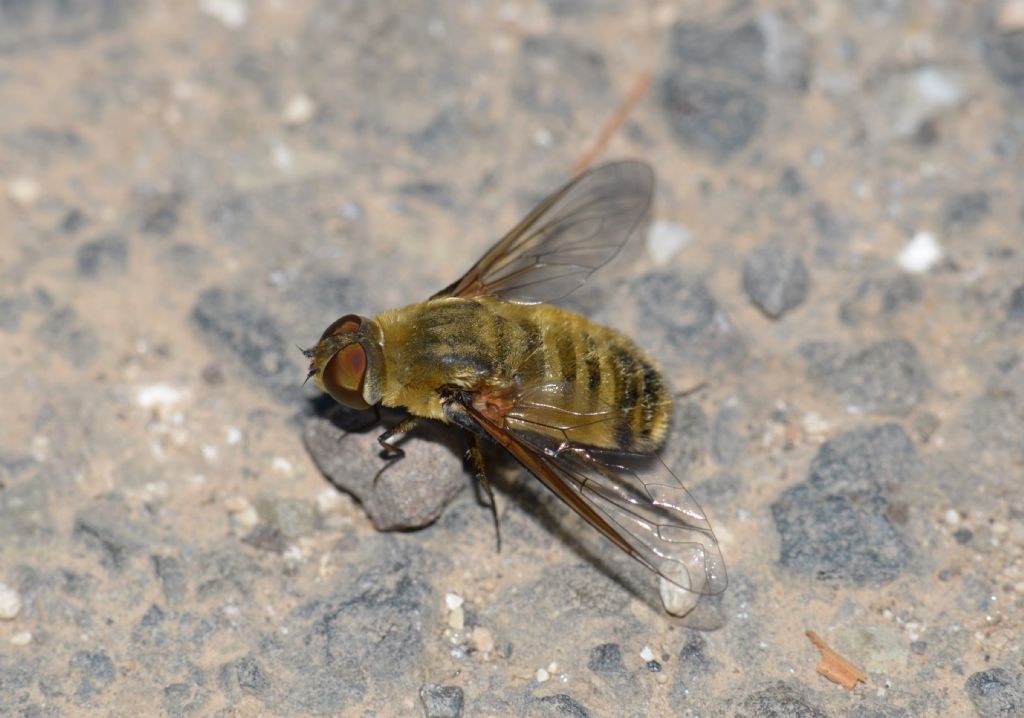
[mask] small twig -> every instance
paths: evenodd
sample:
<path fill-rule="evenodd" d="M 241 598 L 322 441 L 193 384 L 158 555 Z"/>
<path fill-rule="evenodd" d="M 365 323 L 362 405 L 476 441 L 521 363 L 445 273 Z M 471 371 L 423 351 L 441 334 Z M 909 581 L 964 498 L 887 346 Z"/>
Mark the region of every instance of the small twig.
<path fill-rule="evenodd" d="M 814 631 L 809 630 L 805 633 L 809 639 L 820 650 L 822 658 L 817 668 L 817 672 L 828 680 L 841 685 L 848 690 L 852 690 L 858 682 L 867 683 L 867 674 L 831 649 Z"/>
<path fill-rule="evenodd" d="M 615 112 L 604 125 L 589 149 L 580 157 L 573 167 L 573 176 L 577 175 L 585 171 L 604 150 L 614 135 L 623 125 L 637 105 L 647 93 L 651 85 L 654 76 L 648 71 L 644 71 L 637 80 L 630 91 L 619 105 Z"/>

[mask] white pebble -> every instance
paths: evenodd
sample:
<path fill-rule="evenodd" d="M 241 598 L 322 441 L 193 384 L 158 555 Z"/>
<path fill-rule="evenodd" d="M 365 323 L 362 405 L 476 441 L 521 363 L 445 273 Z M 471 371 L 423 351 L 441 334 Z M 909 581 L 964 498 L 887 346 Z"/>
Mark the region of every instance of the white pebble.
<path fill-rule="evenodd" d="M 186 395 L 185 391 L 165 383 L 160 383 L 141 387 L 136 390 L 136 404 L 145 409 L 157 409 L 166 410 L 183 400 Z"/>
<path fill-rule="evenodd" d="M 957 526 L 960 522 L 960 516 L 959 512 L 954 509 L 950 509 L 945 512 L 944 519 L 947 524 L 951 526 Z"/>
<path fill-rule="evenodd" d="M 242 430 L 237 427 L 231 426 L 226 429 L 226 443 L 230 446 L 234 446 L 241 443 L 243 436 Z"/>
<path fill-rule="evenodd" d="M 316 106 L 312 99 L 307 95 L 303 94 L 299 94 L 292 97 L 288 102 L 284 109 L 283 116 L 285 123 L 289 125 L 300 125 L 309 121 L 314 115 L 316 110 Z"/>
<path fill-rule="evenodd" d="M 244 25 L 248 16 L 248 7 L 245 0 L 199 0 L 199 8 L 201 12 L 218 20 L 229 29 L 237 29 Z"/>
<path fill-rule="evenodd" d="M 932 106 L 939 109 L 954 107 L 964 99 L 965 92 L 961 85 L 950 76 L 932 68 L 922 68 L 914 74 L 914 88 L 922 100 Z"/>
<path fill-rule="evenodd" d="M 640 656 L 645 662 L 649 662 L 655 659 L 655 655 L 650 647 L 645 645 L 641 651 Z"/>
<path fill-rule="evenodd" d="M 1000 30 L 1007 33 L 1020 30 L 1024 30 L 1024 0 L 1007 0 L 999 13 L 997 23 Z"/>
<path fill-rule="evenodd" d="M 225 499 L 223 503 L 225 510 L 230 514 L 235 514 L 240 513 L 252 507 L 252 503 L 246 496 L 236 495 Z"/>
<path fill-rule="evenodd" d="M 12 620 L 17 617 L 22 608 L 22 604 L 20 595 L 14 588 L 0 582 L 0 620 Z"/>
<path fill-rule="evenodd" d="M 445 597 L 445 602 L 448 609 L 453 610 L 462 606 L 464 602 L 464 598 L 453 592 L 448 592 Z"/>
<path fill-rule="evenodd" d="M 692 233 L 684 226 L 674 223 L 662 221 L 655 221 L 650 224 L 646 238 L 647 249 L 656 265 L 664 265 L 686 245 L 693 241 Z"/>
<path fill-rule="evenodd" d="M 477 626 L 472 631 L 469 638 L 471 643 L 478 652 L 483 653 L 491 653 L 494 649 L 494 640 L 490 631 L 484 627 Z"/>
<path fill-rule="evenodd" d="M 943 252 L 935 236 L 931 232 L 917 232 L 913 237 L 904 247 L 898 256 L 898 264 L 903 270 L 909 273 L 924 273 L 935 267 L 943 258 Z"/>
<path fill-rule="evenodd" d="M 271 148 L 271 162 L 276 169 L 282 172 L 287 172 L 293 168 L 294 164 L 294 154 L 288 146 L 280 142 L 274 142 Z"/>
<path fill-rule="evenodd" d="M 259 522 L 259 515 L 255 507 L 251 506 L 231 516 L 236 525 L 242 528 L 254 528 Z"/>
<path fill-rule="evenodd" d="M 801 418 L 802 427 L 805 434 L 812 438 L 823 438 L 827 435 L 831 428 L 829 422 L 819 414 L 812 411 L 807 411 Z"/>
<path fill-rule="evenodd" d="M 41 189 L 39 185 L 35 180 L 28 178 L 16 178 L 10 184 L 8 190 L 10 198 L 17 204 L 23 207 L 31 206 L 37 202 L 41 194 Z"/>
<path fill-rule="evenodd" d="M 280 456 L 276 456 L 272 461 L 272 467 L 274 471 L 286 475 L 292 475 L 294 471 L 293 466 L 289 460 Z"/>
<path fill-rule="evenodd" d="M 17 646 L 25 646 L 32 642 L 33 636 L 31 632 L 27 631 L 23 631 L 15 634 L 9 639 L 11 644 Z"/>
<path fill-rule="evenodd" d="M 539 668 L 536 673 L 535 676 L 538 683 L 544 683 L 550 679 L 550 675 L 548 671 L 543 668 Z"/>

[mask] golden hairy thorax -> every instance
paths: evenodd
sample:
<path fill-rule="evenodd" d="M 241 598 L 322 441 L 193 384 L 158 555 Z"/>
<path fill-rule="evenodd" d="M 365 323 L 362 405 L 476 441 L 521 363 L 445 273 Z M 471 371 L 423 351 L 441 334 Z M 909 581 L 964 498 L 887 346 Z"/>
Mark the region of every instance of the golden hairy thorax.
<path fill-rule="evenodd" d="M 573 440 L 592 447 L 647 452 L 657 447 L 663 440 L 671 419 L 672 401 L 656 364 L 625 336 L 577 314 L 550 305 L 509 303 L 487 297 L 468 299 L 448 297 L 391 310 L 376 317 L 382 332 L 385 374 L 382 385 L 382 404 L 393 407 L 404 407 L 416 415 L 445 421 L 438 388 L 451 385 L 474 392 L 499 393 L 506 388 L 552 384 L 572 387 L 557 408 L 581 414 L 598 413 L 614 407 L 616 418 L 573 429 Z M 561 439 L 557 429 L 539 431 Z"/>

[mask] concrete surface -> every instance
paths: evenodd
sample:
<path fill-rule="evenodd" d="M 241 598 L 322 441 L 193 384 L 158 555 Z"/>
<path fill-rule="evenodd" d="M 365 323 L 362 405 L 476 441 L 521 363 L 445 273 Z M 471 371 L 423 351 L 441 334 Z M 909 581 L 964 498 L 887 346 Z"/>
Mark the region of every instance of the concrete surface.
<path fill-rule="evenodd" d="M 0 716 L 855 716 L 1024 716 L 1024 3 L 883 0 L 674 3 L 243 0 L 0 0 Z M 318 421 L 345 422 L 303 382 L 302 354 L 333 318 L 419 301 L 455 278 L 536 200 L 560 184 L 645 72 L 654 83 L 601 156 L 648 160 L 660 177 L 651 230 L 569 304 L 628 332 L 661 361 L 677 390 L 708 384 L 680 401 L 676 429 L 663 453 L 712 518 L 730 571 L 731 588 L 681 621 L 662 612 L 654 578 L 615 551 L 512 465 L 492 456 L 505 546 L 496 554 L 491 515 L 478 499 L 454 445 L 432 434 L 409 439 L 422 457 L 395 468 L 421 491 L 457 495 L 427 529 L 379 533 L 360 505 L 328 482 L 305 447 Z M 340 439 L 331 475 L 363 482 L 378 461 L 370 431 Z M 819 677 L 809 628 L 869 676 L 850 692 Z"/>

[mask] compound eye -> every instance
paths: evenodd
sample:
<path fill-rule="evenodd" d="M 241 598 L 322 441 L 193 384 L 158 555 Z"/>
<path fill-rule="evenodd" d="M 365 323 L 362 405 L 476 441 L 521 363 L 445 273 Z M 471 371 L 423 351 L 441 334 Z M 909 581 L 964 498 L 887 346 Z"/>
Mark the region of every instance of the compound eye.
<path fill-rule="evenodd" d="M 362 317 L 352 314 L 341 317 L 334 321 L 323 333 L 321 337 L 321 341 L 327 337 L 358 330 L 363 321 Z"/>
<path fill-rule="evenodd" d="M 353 409 L 366 409 L 370 407 L 363 397 L 362 391 L 364 378 L 367 368 L 367 356 L 362 346 L 356 343 L 339 350 L 328 362 L 322 375 L 323 385 L 328 394 L 341 404 Z"/>

